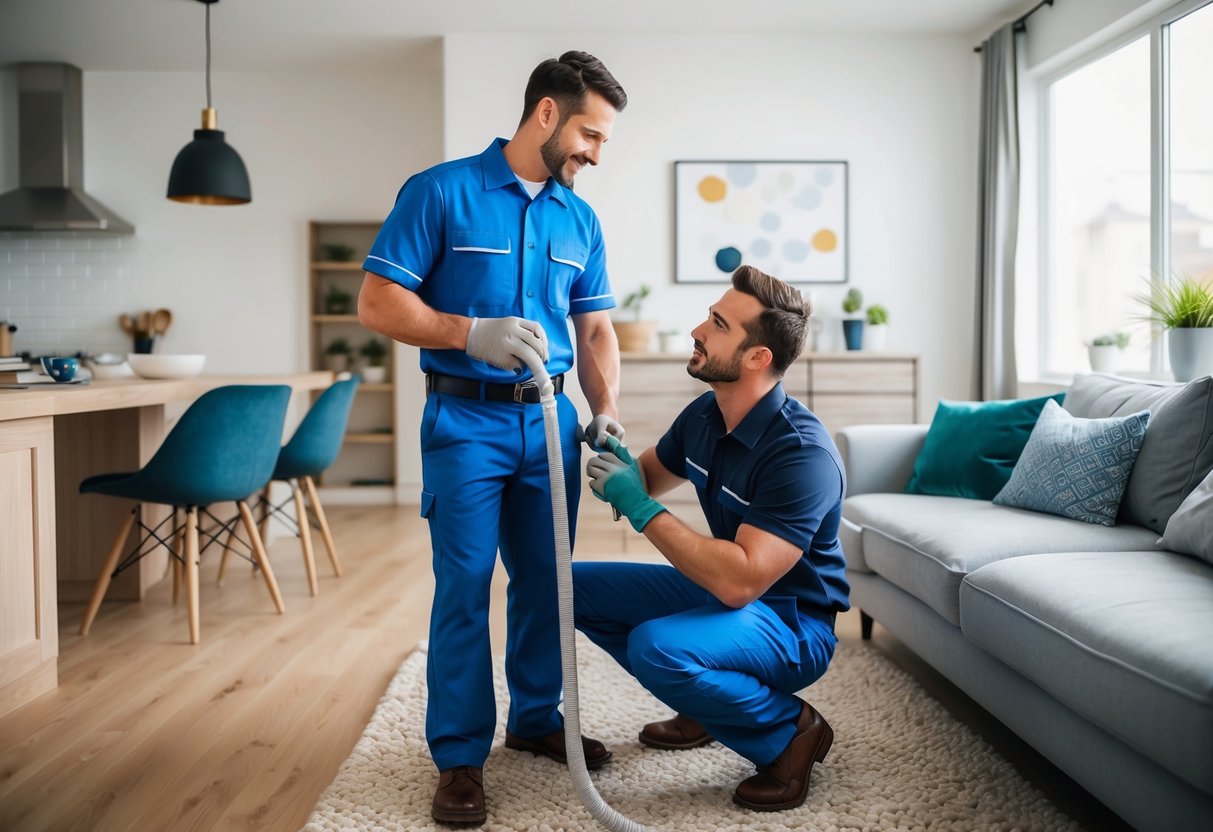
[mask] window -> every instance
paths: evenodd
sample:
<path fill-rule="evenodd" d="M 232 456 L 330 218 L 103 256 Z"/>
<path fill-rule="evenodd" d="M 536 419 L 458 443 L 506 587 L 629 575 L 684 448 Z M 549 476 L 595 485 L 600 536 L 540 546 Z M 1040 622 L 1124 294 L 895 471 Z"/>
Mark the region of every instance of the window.
<path fill-rule="evenodd" d="M 1165 368 L 1164 345 L 1140 319 L 1145 307 L 1136 299 L 1149 290 L 1149 281 L 1169 274 L 1213 277 L 1213 100 L 1207 91 L 1213 87 L 1213 6 L 1187 0 L 1166 16 L 1134 32 L 1112 49 L 1042 83 L 1039 211 L 1040 283 L 1024 294 L 1034 300 L 1038 343 L 1020 351 L 1022 368 L 1040 378 L 1066 377 L 1089 369 L 1085 345 L 1098 336 L 1128 332 L 1131 345 L 1120 355 L 1119 372 L 1161 374 Z M 1169 218 L 1159 210 L 1169 204 Z"/>

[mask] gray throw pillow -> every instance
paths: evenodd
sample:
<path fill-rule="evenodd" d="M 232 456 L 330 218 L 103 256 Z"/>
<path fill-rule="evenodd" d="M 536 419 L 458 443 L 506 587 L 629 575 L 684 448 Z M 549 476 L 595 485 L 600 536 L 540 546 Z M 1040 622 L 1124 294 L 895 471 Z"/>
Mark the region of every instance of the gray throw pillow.
<path fill-rule="evenodd" d="M 1180 504 L 1213 469 L 1213 379 L 1207 376 L 1185 384 L 1141 381 L 1100 374 L 1089 374 L 1076 377 L 1065 399 L 1065 410 L 1076 416 L 1090 418 L 1125 415 L 1148 409 L 1151 413 L 1150 427 L 1134 467 L 1121 506 L 1119 520 L 1144 526 L 1160 534 Z"/>
<path fill-rule="evenodd" d="M 1053 514 L 1104 526 L 1114 526 L 1119 505 L 1143 441 L 1150 418 L 1149 411 L 1122 417 L 1087 419 L 1073 417 L 1051 398 L 1046 403 L 1008 482 L 992 501 L 996 504 Z"/>
<path fill-rule="evenodd" d="M 1193 555 L 1213 564 L 1213 473 L 1210 473 L 1184 500 L 1168 522 L 1163 537 L 1157 542 L 1161 547 L 1180 553 Z"/>

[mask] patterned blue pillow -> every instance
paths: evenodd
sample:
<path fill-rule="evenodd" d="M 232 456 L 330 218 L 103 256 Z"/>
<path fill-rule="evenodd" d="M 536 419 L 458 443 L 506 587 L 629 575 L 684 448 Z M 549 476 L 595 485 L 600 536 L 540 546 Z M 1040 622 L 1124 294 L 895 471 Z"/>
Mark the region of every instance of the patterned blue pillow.
<path fill-rule="evenodd" d="M 1128 479 L 1145 436 L 1150 414 L 1148 410 L 1122 417 L 1087 419 L 1073 417 L 1053 400 L 1048 400 L 1016 465 L 1008 482 L 994 498 L 996 504 L 1049 513 L 1104 526 L 1113 526 Z"/>

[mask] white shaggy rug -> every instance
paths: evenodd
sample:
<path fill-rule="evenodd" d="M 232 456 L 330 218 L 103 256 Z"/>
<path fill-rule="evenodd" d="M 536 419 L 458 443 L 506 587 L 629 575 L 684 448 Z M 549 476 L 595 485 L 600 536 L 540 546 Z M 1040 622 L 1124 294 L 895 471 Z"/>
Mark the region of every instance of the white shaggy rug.
<path fill-rule="evenodd" d="M 836 740 L 824 763 L 814 767 L 808 801 L 795 811 L 765 814 L 741 809 L 730 802 L 734 786 L 754 771 L 747 761 L 718 744 L 683 752 L 647 750 L 636 739 L 642 724 L 671 716 L 668 709 L 646 692 L 602 651 L 578 635 L 583 731 L 612 747 L 615 760 L 592 776 L 599 791 L 611 806 L 649 828 L 701 832 L 712 830 L 1034 830 L 1079 829 L 988 745 L 919 687 L 913 679 L 867 645 L 841 645 L 826 676 L 804 694 L 832 725 Z M 378 706 L 370 724 L 314 810 L 304 830 L 442 830 L 429 815 L 436 774 L 424 740 L 425 658 L 424 645 L 406 659 Z M 494 670 L 499 711 L 497 736 L 484 770 L 488 817 L 485 830 L 602 830 L 580 803 L 562 767 L 551 760 L 503 748 L 507 696 L 500 657 Z"/>

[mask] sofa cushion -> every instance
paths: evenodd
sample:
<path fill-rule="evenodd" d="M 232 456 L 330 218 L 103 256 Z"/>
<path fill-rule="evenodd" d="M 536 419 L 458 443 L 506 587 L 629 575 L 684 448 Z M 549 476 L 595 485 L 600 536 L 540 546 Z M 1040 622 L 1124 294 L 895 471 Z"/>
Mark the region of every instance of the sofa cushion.
<path fill-rule="evenodd" d="M 1213 564 L 1213 473 L 1210 473 L 1199 486 L 1188 495 L 1167 523 L 1163 537 L 1158 542 L 1160 546 L 1173 551 L 1198 557 Z"/>
<path fill-rule="evenodd" d="M 906 493 L 973 498 L 987 500 L 993 498 L 1008 481 L 1046 401 L 1052 399 L 1059 402 L 1065 395 L 1061 393 L 1033 399 L 983 402 L 964 402 L 940 401 L 906 487 Z"/>
<path fill-rule="evenodd" d="M 996 504 L 1044 512 L 1104 526 L 1114 525 L 1123 493 L 1146 433 L 1150 411 L 1119 417 L 1085 419 L 1072 416 L 1053 401 L 1048 401 L 1008 482 L 994 498 Z"/>
<path fill-rule="evenodd" d="M 1120 521 L 1144 526 L 1162 534 L 1168 520 L 1183 500 L 1213 469 L 1213 378 L 1206 376 L 1185 385 L 1131 380 L 1099 374 L 1076 376 L 1065 400 L 1065 409 L 1075 416 L 1093 418 L 1127 414 L 1149 409 L 1152 415 L 1149 428 L 1129 481 L 1120 511 Z"/>
<path fill-rule="evenodd" d="M 927 604 L 955 626 L 960 624 L 959 599 L 960 583 L 967 573 L 1000 559 L 1044 552 L 1088 551 L 1115 551 L 1153 548 L 1158 537 L 1149 530 L 1134 526 L 1100 527 L 1046 514 L 999 506 L 986 501 L 916 495 L 879 493 L 851 496 L 844 501 L 844 518 L 862 527 L 863 565 Z"/>
<path fill-rule="evenodd" d="M 1020 672 L 1062 702 L 1207 793 L 1213 794 L 1213 587 L 1213 568 L 1190 557 L 1156 551 L 1052 553 L 1005 560 L 978 569 L 964 579 L 960 600 L 962 633 L 970 640 Z"/>

